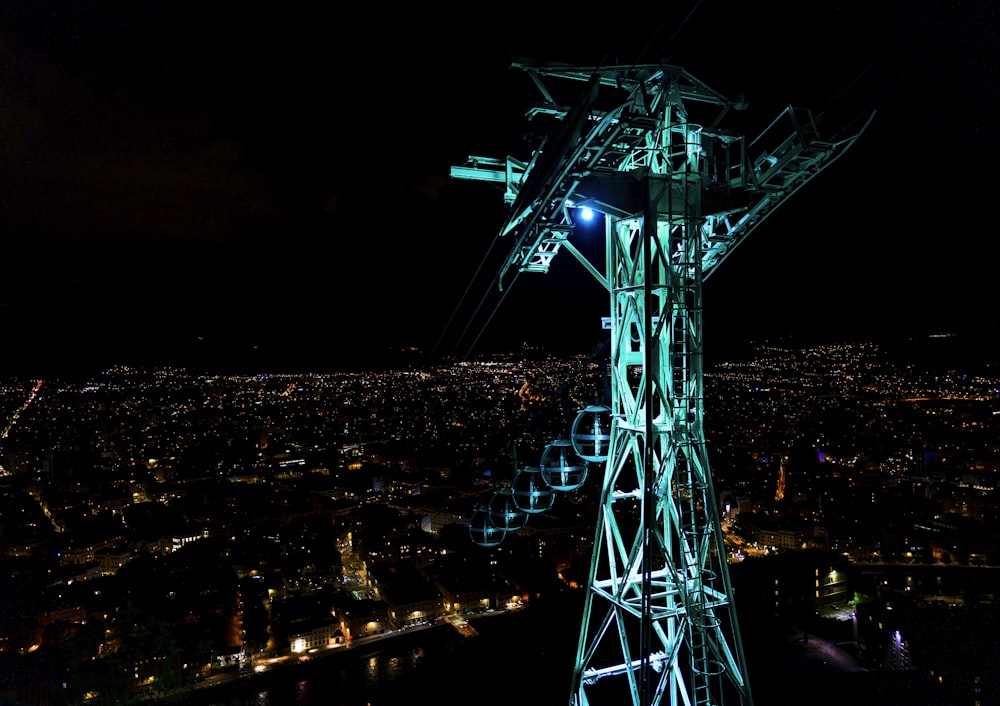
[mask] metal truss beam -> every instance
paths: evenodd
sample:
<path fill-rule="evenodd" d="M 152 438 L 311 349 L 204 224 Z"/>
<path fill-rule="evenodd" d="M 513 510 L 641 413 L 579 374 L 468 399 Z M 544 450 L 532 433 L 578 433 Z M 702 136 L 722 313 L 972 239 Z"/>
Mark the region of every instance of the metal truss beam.
<path fill-rule="evenodd" d="M 585 204 L 605 214 L 606 273 L 587 268 L 609 292 L 611 427 L 570 700 L 571 706 L 614 704 L 693 706 L 752 703 L 716 498 L 703 431 L 705 409 L 702 336 L 702 288 L 704 280 L 773 211 L 844 152 L 861 133 L 839 142 L 823 141 L 809 111 L 788 107 L 752 142 L 718 127 L 728 110 L 746 107 L 728 100 L 677 67 L 662 65 L 575 67 L 519 61 L 513 65 L 526 71 L 542 93 L 542 103 L 528 111 L 528 117 L 555 120 L 557 126 L 528 163 L 477 158 L 452 172 L 455 177 L 503 181 L 512 212 L 500 232 L 515 241 L 504 270 L 547 272 L 561 248 L 583 257 L 569 245 L 574 231 L 571 209 Z M 546 82 L 555 78 L 586 84 L 573 107 L 560 106 Z"/>

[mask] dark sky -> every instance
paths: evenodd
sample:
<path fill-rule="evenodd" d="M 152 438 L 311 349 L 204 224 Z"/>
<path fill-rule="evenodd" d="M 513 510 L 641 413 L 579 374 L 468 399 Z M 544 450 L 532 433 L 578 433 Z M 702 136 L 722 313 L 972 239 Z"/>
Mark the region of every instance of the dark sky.
<path fill-rule="evenodd" d="M 468 284 L 474 302 L 493 270 L 473 278 L 505 215 L 500 193 L 487 185 L 449 180 L 449 167 L 470 155 L 529 157 L 522 112 L 536 95 L 526 76 L 507 67 L 512 53 L 582 64 L 664 60 L 686 68 L 710 86 L 729 95 L 744 93 L 750 106 L 744 119 L 761 127 L 789 102 L 814 109 L 835 132 L 876 108 L 876 120 L 855 147 L 777 212 L 706 282 L 706 342 L 721 350 L 754 337 L 802 334 L 833 341 L 891 333 L 995 330 L 998 314 L 997 163 L 998 11 L 986 2 L 804 3 L 638 2 L 619 14 L 587 13 L 578 2 L 366 2 L 346 11 L 336 3 L 165 2 L 4 0 L 0 11 L 0 375 L 107 367 L 119 363 L 168 363 L 209 368 L 329 369 L 379 358 L 386 349 L 413 345 L 439 354 L 516 346 L 522 339 L 563 350 L 588 350 L 601 341 L 606 296 L 567 256 L 549 276 L 522 276 L 483 336 L 454 312 Z"/>

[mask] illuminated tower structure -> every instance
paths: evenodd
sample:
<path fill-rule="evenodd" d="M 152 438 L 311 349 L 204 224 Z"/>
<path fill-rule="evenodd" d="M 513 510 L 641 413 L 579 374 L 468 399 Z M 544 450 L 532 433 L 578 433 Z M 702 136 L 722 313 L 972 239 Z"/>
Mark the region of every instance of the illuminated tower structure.
<path fill-rule="evenodd" d="M 580 68 L 516 60 L 513 66 L 526 72 L 541 92 L 542 102 L 528 110 L 528 118 L 551 119 L 554 128 L 528 161 L 474 157 L 452 171 L 452 177 L 502 183 L 511 211 L 499 234 L 513 238 L 513 248 L 500 274 L 547 271 L 559 251 L 568 250 L 610 294 L 610 400 L 607 446 L 597 461 L 603 464 L 602 489 L 570 698 L 572 706 L 631 703 L 685 705 L 752 703 L 723 537 L 703 431 L 702 283 L 769 214 L 846 150 L 865 128 L 843 141 L 823 141 L 809 111 L 788 107 L 753 141 L 724 130 L 721 123 L 729 111 L 746 107 L 714 91 L 682 69 L 664 64 Z M 579 209 L 590 208 L 604 215 L 606 241 L 604 271 L 593 265 L 571 242 Z M 560 80 L 576 82 L 578 100 L 567 106 L 549 89 Z"/>

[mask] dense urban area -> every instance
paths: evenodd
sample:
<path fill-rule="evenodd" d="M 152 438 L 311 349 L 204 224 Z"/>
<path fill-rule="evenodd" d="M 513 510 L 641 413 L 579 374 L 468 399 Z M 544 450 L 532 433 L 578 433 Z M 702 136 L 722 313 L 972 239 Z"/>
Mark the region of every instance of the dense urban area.
<path fill-rule="evenodd" d="M 113 368 L 85 380 L 0 380 L 0 560 L 4 577 L 0 615 L 0 702 L 16 704 L 118 703 L 194 690 L 226 673 L 255 674 L 384 635 L 447 622 L 473 636 L 475 621 L 495 612 L 530 610 L 543 599 L 578 594 L 585 585 L 600 482 L 592 478 L 492 546 L 477 543 L 469 522 L 524 466 L 535 466 L 550 443 L 567 438 L 578 413 L 605 400 L 606 362 L 600 353 L 558 358 L 528 348 L 471 362 L 358 373 L 214 375 L 179 369 Z M 864 672 L 905 677 L 914 690 L 946 689 L 956 704 L 986 703 L 998 688 L 990 656 L 998 653 L 994 598 L 1000 457 L 1000 374 L 918 366 L 892 358 L 874 343 L 805 347 L 765 344 L 744 359 L 713 364 L 706 371 L 706 435 L 744 638 L 752 655 L 787 652 L 791 635 L 802 652 L 821 637 L 839 646 Z"/>

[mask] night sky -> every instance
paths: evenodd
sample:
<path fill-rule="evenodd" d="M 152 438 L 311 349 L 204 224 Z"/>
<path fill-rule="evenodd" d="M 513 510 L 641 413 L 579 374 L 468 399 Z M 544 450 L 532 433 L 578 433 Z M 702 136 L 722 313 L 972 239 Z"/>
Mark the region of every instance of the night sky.
<path fill-rule="evenodd" d="M 4 0 L 0 16 L 0 375 L 105 369 L 116 364 L 173 364 L 207 369 L 328 370 L 382 361 L 387 351 L 417 346 L 428 356 L 517 347 L 523 340 L 566 352 L 591 350 L 607 334 L 599 329 L 607 295 L 566 255 L 549 276 L 522 276 L 482 336 L 455 312 L 467 287 L 474 302 L 494 272 L 476 273 L 506 214 L 500 192 L 490 185 L 449 180 L 449 167 L 472 155 L 529 157 L 522 112 L 537 95 L 527 76 L 507 68 L 513 54 L 589 65 L 663 60 L 678 65 L 725 95 L 746 94 L 748 135 L 791 103 L 813 109 L 834 134 L 877 108 L 873 124 L 853 149 L 767 220 L 706 284 L 706 345 L 722 352 L 753 339 L 792 335 L 827 341 L 954 331 L 981 347 L 997 333 L 1000 249 L 995 222 L 998 200 L 998 10 L 986 2 L 867 2 L 789 4 L 701 2 L 613 4 L 592 15 L 572 2 L 365 2 L 346 10 L 338 3 L 165 2 Z M 581 241 L 581 250 L 599 255 L 601 242 Z"/>

